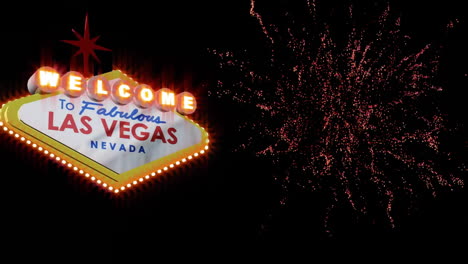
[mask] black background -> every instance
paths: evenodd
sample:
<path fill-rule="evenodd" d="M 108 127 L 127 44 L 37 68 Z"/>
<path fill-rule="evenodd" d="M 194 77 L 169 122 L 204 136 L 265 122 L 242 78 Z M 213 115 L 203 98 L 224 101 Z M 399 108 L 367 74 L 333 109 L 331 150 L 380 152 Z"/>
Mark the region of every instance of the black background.
<path fill-rule="evenodd" d="M 0 136 L 2 159 L 1 185 L 2 201 L 1 241 L 7 254 L 19 259 L 55 259 L 68 263 L 67 259 L 94 260 L 142 260 L 157 261 L 163 256 L 180 257 L 203 256 L 212 257 L 216 253 L 227 253 L 219 261 L 253 252 L 263 252 L 264 256 L 273 256 L 294 250 L 292 255 L 303 253 L 311 260 L 325 252 L 334 253 L 353 248 L 353 256 L 364 256 L 370 253 L 386 256 L 410 252 L 417 256 L 441 253 L 453 255 L 466 246 L 467 224 L 466 190 L 443 192 L 435 199 L 423 194 L 411 212 L 398 215 L 397 227 L 393 229 L 380 216 L 358 219 L 353 213 L 339 207 L 333 216 L 331 235 L 325 232 L 322 222 L 324 206 L 318 195 L 298 192 L 292 194 L 288 205 L 281 209 L 279 205 L 279 187 L 272 179 L 273 170 L 267 161 L 258 160 L 250 153 L 235 153 L 232 149 L 244 140 L 236 127 L 247 113 L 237 105 L 207 95 L 207 90 L 216 80 L 217 64 L 206 48 L 257 48 L 264 39 L 255 20 L 249 16 L 250 2 L 234 1 L 149 2 L 137 1 L 101 3 L 73 2 L 10 3 L 0 7 L 0 54 L 2 69 L 0 80 L 0 97 L 3 101 L 26 93 L 26 80 L 41 65 L 56 66 L 65 73 L 75 48 L 58 40 L 75 38 L 72 28 L 82 33 L 85 13 L 89 13 L 91 36 L 102 35 L 97 44 L 113 49 L 113 53 L 97 51 L 102 62 L 95 72 L 104 72 L 120 67 L 140 81 L 156 86 L 161 83 L 171 83 L 176 87 L 188 84 L 199 99 L 199 107 L 194 118 L 206 124 L 213 140 L 210 154 L 184 169 L 177 170 L 136 190 L 114 197 L 52 162 L 45 162 L 42 157 L 4 134 Z M 461 1 L 419 1 L 391 1 L 392 11 L 401 15 L 403 30 L 413 37 L 415 46 L 429 42 L 442 43 L 440 79 L 446 88 L 441 100 L 441 106 L 452 127 L 460 128 L 449 145 L 466 160 L 466 132 L 462 129 L 466 122 L 465 91 L 468 87 L 468 14 Z M 363 17 L 380 14 L 385 1 L 352 1 Z M 275 12 L 284 7 L 287 1 L 266 1 L 258 3 L 258 11 Z M 447 22 L 456 18 L 461 22 L 449 36 L 442 33 Z M 341 10 L 347 6 L 348 1 L 328 1 L 327 8 Z M 196 256 L 188 252 L 195 248 Z"/>

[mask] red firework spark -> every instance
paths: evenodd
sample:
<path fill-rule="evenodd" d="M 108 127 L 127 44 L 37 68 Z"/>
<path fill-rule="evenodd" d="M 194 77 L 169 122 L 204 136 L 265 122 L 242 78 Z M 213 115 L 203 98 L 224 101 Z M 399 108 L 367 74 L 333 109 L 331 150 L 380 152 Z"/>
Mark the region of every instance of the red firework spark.
<path fill-rule="evenodd" d="M 342 45 L 336 41 L 329 25 L 317 23 L 316 1 L 306 1 L 306 10 L 309 23 L 295 21 L 293 15 L 286 15 L 287 23 L 269 25 L 255 9 L 255 1 L 251 0 L 250 14 L 257 20 L 267 41 L 267 56 L 259 62 L 246 54 L 236 54 L 232 51 L 212 50 L 220 58 L 222 71 L 234 73 L 236 77 L 220 79 L 214 94 L 220 97 L 227 96 L 242 104 L 254 104 L 261 121 L 244 124 L 244 128 L 251 128 L 254 133 L 241 148 L 255 149 L 258 156 L 267 157 L 276 165 L 287 170 L 280 179 L 285 191 L 293 185 L 311 191 L 322 190 L 331 196 L 330 211 L 340 199 L 347 201 L 356 211 L 365 214 L 374 201 L 368 197 L 378 197 L 378 203 L 382 202 L 390 223 L 393 227 L 392 206 L 399 197 L 413 197 L 417 190 L 429 190 L 435 197 L 437 188 L 442 187 L 454 188 L 464 186 L 460 174 L 448 172 L 440 161 L 444 159 L 450 160 L 450 156 L 440 150 L 440 135 L 444 128 L 444 120 L 434 100 L 443 89 L 436 82 L 438 59 L 435 49 L 428 44 L 416 52 L 411 52 L 407 44 L 410 38 L 400 32 L 400 18 L 392 18 L 388 6 L 373 27 L 363 30 L 354 25 L 349 28 L 347 40 Z M 353 13 L 350 7 L 349 18 L 351 22 Z M 327 223 L 329 211 L 325 217 Z"/>

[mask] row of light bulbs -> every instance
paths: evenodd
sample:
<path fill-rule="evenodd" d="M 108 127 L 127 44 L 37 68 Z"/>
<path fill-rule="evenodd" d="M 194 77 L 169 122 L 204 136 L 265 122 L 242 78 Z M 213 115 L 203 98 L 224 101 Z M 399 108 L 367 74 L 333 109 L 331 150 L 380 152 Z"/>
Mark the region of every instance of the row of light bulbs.
<path fill-rule="evenodd" d="M 206 144 L 203 149 L 192 154 L 176 162 L 155 171 L 128 184 L 118 187 L 111 186 L 105 183 L 76 166 L 57 155 L 53 153 L 23 136 L 19 134 L 13 130 L 7 127 L 4 123 L 0 121 L 0 128 L 5 132 L 12 136 L 16 139 L 28 145 L 59 163 L 80 174 L 88 178 L 93 182 L 101 186 L 106 190 L 117 194 L 118 193 L 134 186 L 157 175 L 167 171 L 180 165 L 196 158 L 206 153 L 209 148 L 208 144 L 210 139 L 206 139 Z"/>

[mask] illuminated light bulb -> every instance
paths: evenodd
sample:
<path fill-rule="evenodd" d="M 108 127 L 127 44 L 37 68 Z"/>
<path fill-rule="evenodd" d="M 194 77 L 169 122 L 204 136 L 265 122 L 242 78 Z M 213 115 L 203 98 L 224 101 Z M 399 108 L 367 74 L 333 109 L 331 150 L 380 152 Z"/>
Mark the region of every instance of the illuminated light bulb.
<path fill-rule="evenodd" d="M 15 138 L 19 138 L 19 134 L 15 134 L 15 136 L 14 134 Z"/>
<path fill-rule="evenodd" d="M 113 192 L 118 193 L 119 193 L 119 190 L 117 189 Z"/>
<path fill-rule="evenodd" d="M 174 110 L 176 107 L 176 102 L 175 95 L 173 91 L 167 88 L 161 88 L 163 89 L 159 89 L 155 94 L 155 97 L 156 107 L 160 110 L 165 112 Z"/>
<path fill-rule="evenodd" d="M 79 169 L 77 167 L 73 167 L 73 170 L 76 171 Z"/>
<path fill-rule="evenodd" d="M 85 172 L 83 170 L 79 170 L 79 173 L 82 174 Z"/>
<path fill-rule="evenodd" d="M 199 154 L 198 153 L 194 153 L 194 156 L 197 157 L 198 157 Z"/>
<path fill-rule="evenodd" d="M 101 76 L 94 76 L 87 81 L 86 86 L 87 95 L 92 99 L 96 100 L 97 101 L 102 101 L 106 99 L 110 96 L 110 92 L 111 90 L 109 82 L 105 77 Z"/>
<path fill-rule="evenodd" d="M 142 182 L 143 182 L 144 179 L 143 178 L 139 178 L 139 181 Z"/>
<path fill-rule="evenodd" d="M 3 126 L 3 122 L 0 121 L 0 126 Z"/>
<path fill-rule="evenodd" d="M 91 180 L 94 181 L 97 179 L 93 176 L 92 178 L 91 176 Z"/>
<path fill-rule="evenodd" d="M 9 129 L 6 127 L 4 127 L 3 130 L 6 131 Z"/>
<path fill-rule="evenodd" d="M 41 151 L 44 149 L 41 147 L 39 147 L 38 150 Z"/>
<path fill-rule="evenodd" d="M 25 141 L 25 138 L 23 137 L 20 138 L 21 141 Z"/>
<path fill-rule="evenodd" d="M 73 164 L 69 163 L 66 165 L 70 168 L 73 166 L 71 165 Z"/>
<path fill-rule="evenodd" d="M 29 140 L 26 141 L 27 144 L 31 144 L 31 141 Z"/>
<path fill-rule="evenodd" d="M 56 159 L 56 161 L 60 161 L 61 158 L 57 156 Z"/>
<path fill-rule="evenodd" d="M 114 189 L 111 185 L 108 189 L 111 191 Z"/>
<path fill-rule="evenodd" d="M 84 76 L 80 73 L 75 71 L 71 71 L 67 73 L 61 78 L 61 86 L 64 90 L 66 95 L 70 97 L 77 97 L 83 94 L 86 90 L 86 84 Z"/>
<path fill-rule="evenodd" d="M 179 165 L 180 165 L 180 161 L 178 161 L 174 164 Z"/>
<path fill-rule="evenodd" d="M 103 182 L 101 180 L 97 180 L 97 183 L 100 184 Z"/>
<path fill-rule="evenodd" d="M 149 179 L 150 177 L 151 176 L 147 175 L 146 174 L 145 179 Z"/>
<path fill-rule="evenodd" d="M 106 182 L 105 184 L 104 182 L 103 187 L 106 188 L 107 186 Z"/>
<path fill-rule="evenodd" d="M 176 108 L 178 113 L 185 115 L 191 114 L 196 111 L 197 105 L 196 100 L 194 96 L 191 93 L 187 92 L 182 92 L 177 95 L 176 99 L 177 103 L 177 107 Z M 197 123 L 194 125 L 199 126 Z"/>
<path fill-rule="evenodd" d="M 156 174 L 155 172 L 152 172 L 151 175 L 152 176 L 154 177 Z"/>
<path fill-rule="evenodd" d="M 175 166 L 172 164 L 170 164 L 169 167 L 172 168 Z"/>
<path fill-rule="evenodd" d="M 34 148 L 38 147 L 36 146 L 38 145 L 34 143 L 32 146 Z"/>
<path fill-rule="evenodd" d="M 91 174 L 87 173 L 86 172 L 85 177 L 89 177 L 90 175 Z"/>
<path fill-rule="evenodd" d="M 168 167 L 164 167 L 163 170 L 166 171 L 168 170 Z"/>
<path fill-rule="evenodd" d="M 127 184 L 127 187 L 130 188 L 131 186 L 131 184 Z"/>
<path fill-rule="evenodd" d="M 204 154 L 205 152 L 206 151 L 202 150 L 201 149 L 200 154 Z"/>
<path fill-rule="evenodd" d="M 9 132 L 10 136 L 11 135 L 14 133 L 11 129 Z"/>
<path fill-rule="evenodd" d="M 51 93 L 59 89 L 59 80 L 60 76 L 56 70 L 50 67 L 40 67 L 29 79 L 27 84 L 28 90 L 32 94 L 37 92 L 46 93 Z"/>
<path fill-rule="evenodd" d="M 120 190 L 123 190 L 121 191 L 125 190 L 125 188 L 123 185 L 121 188 L 120 186 Z"/>
<path fill-rule="evenodd" d="M 147 108 L 151 107 L 154 103 L 156 98 L 155 99 L 155 94 L 152 88 L 148 85 L 142 84 L 143 85 L 138 85 L 134 90 L 134 96 L 133 100 L 135 104 L 142 108 Z"/>
<path fill-rule="evenodd" d="M 190 156 L 188 156 L 188 159 L 191 160 L 193 158 L 190 154 Z"/>
<path fill-rule="evenodd" d="M 182 162 L 186 162 L 187 160 L 188 159 L 184 158 L 183 157 Z"/>
<path fill-rule="evenodd" d="M 208 138 L 206 141 L 206 143 L 209 143 L 210 142 Z"/>
<path fill-rule="evenodd" d="M 44 154 L 46 154 L 46 156 L 49 152 L 50 151 L 44 150 Z"/>
<path fill-rule="evenodd" d="M 208 144 L 206 147 L 205 145 L 205 150 L 208 150 L 209 149 Z"/>
<path fill-rule="evenodd" d="M 132 101 L 133 95 L 133 91 L 129 82 L 124 80 L 119 80 L 113 84 L 111 90 L 111 97 L 114 102 L 118 104 L 125 105 Z"/>
<path fill-rule="evenodd" d="M 162 170 L 160 169 L 158 170 L 157 171 L 158 174 L 162 173 Z"/>
<path fill-rule="evenodd" d="M 49 156 L 52 158 L 56 157 L 55 156 L 52 152 Z"/>
<path fill-rule="evenodd" d="M 133 181 L 133 183 L 135 186 L 138 182 L 137 181 Z"/>

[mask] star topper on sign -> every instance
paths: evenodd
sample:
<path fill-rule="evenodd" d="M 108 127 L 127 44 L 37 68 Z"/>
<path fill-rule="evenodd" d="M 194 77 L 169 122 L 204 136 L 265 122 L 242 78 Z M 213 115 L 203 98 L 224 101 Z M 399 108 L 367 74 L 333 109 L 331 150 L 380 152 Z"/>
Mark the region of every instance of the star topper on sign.
<path fill-rule="evenodd" d="M 106 48 L 96 44 L 96 43 L 100 36 L 97 36 L 93 38 L 90 38 L 90 34 L 88 20 L 88 14 L 86 14 L 85 19 L 84 32 L 81 36 L 76 30 L 72 29 L 72 31 L 79 40 L 63 40 L 61 41 L 70 44 L 79 48 L 79 50 L 72 56 L 76 56 L 82 54 L 83 58 L 83 73 L 86 77 L 90 75 L 89 68 L 89 58 L 90 54 L 98 63 L 101 63 L 94 50 L 111 51 L 111 49 Z"/>

